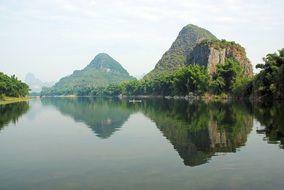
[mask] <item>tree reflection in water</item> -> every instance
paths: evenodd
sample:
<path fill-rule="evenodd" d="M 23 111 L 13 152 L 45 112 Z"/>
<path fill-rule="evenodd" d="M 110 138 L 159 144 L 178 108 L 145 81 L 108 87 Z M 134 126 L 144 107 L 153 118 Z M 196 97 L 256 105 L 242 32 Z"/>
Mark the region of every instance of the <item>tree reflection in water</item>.
<path fill-rule="evenodd" d="M 8 125 L 11 122 L 16 123 L 20 116 L 21 116 L 26 113 L 29 109 L 29 105 L 28 102 L 18 102 L 20 103 L 15 103 L 3 105 L 0 105 L 0 130 L 4 128 L 3 127 Z"/>
<path fill-rule="evenodd" d="M 274 144 L 276 143 L 280 143 L 280 146 L 283 150 L 284 146 L 284 102 L 279 101 L 273 102 L 266 101 L 264 102 L 255 104 L 254 113 L 255 117 L 261 124 L 264 128 L 265 129 L 258 129 L 257 132 L 260 133 L 265 133 L 266 137 L 266 140 L 270 143 Z"/>

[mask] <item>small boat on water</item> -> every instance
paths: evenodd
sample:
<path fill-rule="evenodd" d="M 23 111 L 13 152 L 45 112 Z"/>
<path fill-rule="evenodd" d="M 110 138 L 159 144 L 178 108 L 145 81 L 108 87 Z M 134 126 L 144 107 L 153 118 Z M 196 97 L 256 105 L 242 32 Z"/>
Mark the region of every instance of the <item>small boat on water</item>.
<path fill-rule="evenodd" d="M 129 102 L 132 103 L 141 103 L 143 101 L 141 100 L 130 99 Z"/>

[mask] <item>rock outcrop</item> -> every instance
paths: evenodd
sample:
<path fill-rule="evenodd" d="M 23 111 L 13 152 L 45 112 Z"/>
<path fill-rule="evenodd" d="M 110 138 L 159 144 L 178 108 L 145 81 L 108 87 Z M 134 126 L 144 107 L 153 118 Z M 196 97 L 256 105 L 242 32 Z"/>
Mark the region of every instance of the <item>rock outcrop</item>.
<path fill-rule="evenodd" d="M 232 58 L 236 60 L 240 63 L 241 67 L 244 68 L 244 72 L 246 76 L 251 77 L 253 74 L 253 69 L 251 64 L 249 60 L 246 55 L 245 49 L 241 46 L 238 44 L 234 42 L 229 42 L 224 40 L 218 41 L 220 40 L 217 40 L 213 41 L 204 41 L 195 46 L 195 47 L 188 58 L 187 63 L 188 64 L 197 64 L 202 65 L 208 68 L 209 75 L 215 73 L 217 65 L 220 64 L 224 64 L 226 58 Z"/>
<path fill-rule="evenodd" d="M 211 33 L 207 30 L 191 24 L 185 26 L 179 33 L 176 39 L 173 43 L 168 51 L 166 51 L 162 57 L 158 62 L 153 70 L 144 77 L 145 78 L 152 78 L 159 73 L 165 71 L 171 71 L 171 70 L 185 65 L 189 55 L 190 55 L 193 49 L 196 45 L 204 40 L 216 40 L 217 38 Z"/>
<path fill-rule="evenodd" d="M 162 72 L 167 72 L 172 71 L 176 69 L 185 65 L 194 64 L 199 64 L 208 67 L 208 73 L 213 74 L 216 70 L 216 65 L 224 63 L 226 58 L 231 58 L 235 59 L 240 62 L 245 71 L 245 75 L 249 77 L 253 75 L 253 71 L 252 66 L 246 55 L 245 49 L 238 44 L 234 42 L 230 42 L 223 40 L 219 40 L 211 33 L 207 30 L 191 24 L 189 24 L 182 29 L 179 33 L 177 39 L 173 43 L 169 50 L 165 52 L 161 59 L 159 60 L 154 69 L 147 74 L 144 78 L 147 79 L 153 79 Z"/>

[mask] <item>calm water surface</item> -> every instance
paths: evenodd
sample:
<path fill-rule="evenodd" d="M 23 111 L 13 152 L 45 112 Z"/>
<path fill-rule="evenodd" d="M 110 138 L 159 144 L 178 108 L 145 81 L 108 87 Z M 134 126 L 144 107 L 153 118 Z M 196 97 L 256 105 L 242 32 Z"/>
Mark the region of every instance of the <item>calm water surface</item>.
<path fill-rule="evenodd" d="M 284 189 L 284 152 L 283 148 L 284 140 L 284 106 L 282 102 L 278 102 L 252 105 L 248 103 L 212 103 L 208 104 L 200 102 L 191 103 L 180 100 L 147 99 L 140 103 L 130 103 L 126 100 L 78 98 L 45 98 L 25 102 L 0 106 L 0 190 L 13 189 L 29 190 L 36 189 L 123 189 L 164 189 Z"/>

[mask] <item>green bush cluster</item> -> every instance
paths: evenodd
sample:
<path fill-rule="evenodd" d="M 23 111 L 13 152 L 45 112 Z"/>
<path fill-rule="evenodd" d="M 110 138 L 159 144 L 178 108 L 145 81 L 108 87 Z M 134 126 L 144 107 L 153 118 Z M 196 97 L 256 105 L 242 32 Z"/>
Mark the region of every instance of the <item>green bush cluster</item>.
<path fill-rule="evenodd" d="M 272 97 L 275 99 L 283 99 L 284 97 L 284 48 L 275 53 L 269 54 L 262 60 L 264 60 L 264 64 L 258 64 L 256 67 L 262 70 L 255 76 L 254 80 L 250 84 L 252 92 L 251 93 L 255 96 L 263 98 L 268 97 Z"/>
<path fill-rule="evenodd" d="M 245 77 L 244 73 L 244 69 L 243 69 L 238 61 L 232 58 L 227 58 L 226 60 L 225 58 L 225 62 L 226 63 L 217 65 L 216 73 L 213 74 L 212 78 L 209 83 L 209 88 L 211 92 L 211 93 L 216 94 L 223 94 L 221 93 L 231 94 L 235 96 L 243 96 L 247 89 L 246 89 L 248 84 L 251 78 Z"/>
<path fill-rule="evenodd" d="M 10 77 L 1 72 L 0 73 L 0 99 L 4 99 L 4 96 L 17 97 L 23 97 L 27 95 L 29 91 L 29 89 L 28 85 L 19 80 L 13 75 Z"/>

